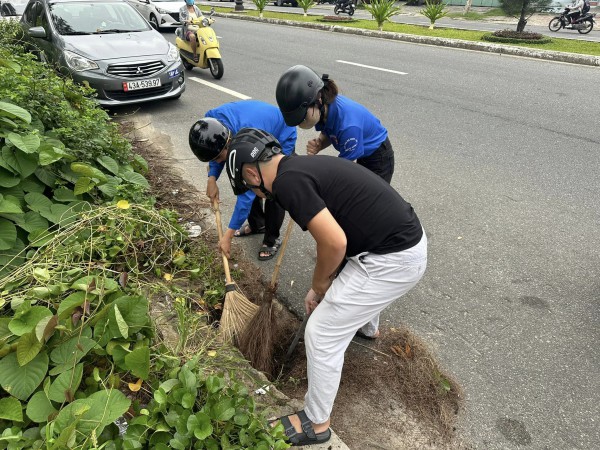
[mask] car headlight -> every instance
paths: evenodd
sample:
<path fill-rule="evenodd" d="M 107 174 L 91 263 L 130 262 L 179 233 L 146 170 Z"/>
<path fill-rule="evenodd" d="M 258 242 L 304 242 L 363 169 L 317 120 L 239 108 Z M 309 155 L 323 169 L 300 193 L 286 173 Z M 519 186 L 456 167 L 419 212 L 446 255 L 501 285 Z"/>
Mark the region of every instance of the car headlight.
<path fill-rule="evenodd" d="M 63 53 L 66 63 L 69 68 L 74 71 L 81 71 L 99 69 L 98 65 L 93 61 L 89 59 L 67 50 L 66 49 Z"/>
<path fill-rule="evenodd" d="M 156 8 L 157 12 L 161 14 L 169 14 L 169 11 L 165 10 L 161 8 Z"/>
<path fill-rule="evenodd" d="M 177 60 L 179 57 L 179 53 L 177 47 L 171 43 L 169 43 L 169 48 L 167 56 L 167 61 L 171 62 Z"/>

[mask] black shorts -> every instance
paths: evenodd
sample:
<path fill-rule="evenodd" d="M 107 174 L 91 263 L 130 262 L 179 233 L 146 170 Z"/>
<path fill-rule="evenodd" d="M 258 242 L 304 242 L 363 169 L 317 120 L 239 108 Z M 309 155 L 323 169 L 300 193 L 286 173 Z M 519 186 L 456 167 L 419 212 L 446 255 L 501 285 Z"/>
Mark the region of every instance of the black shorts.
<path fill-rule="evenodd" d="M 390 183 L 394 170 L 394 151 L 388 137 L 382 144 L 381 144 L 377 150 L 370 155 L 366 157 L 358 159 L 357 163 L 373 172 L 383 178 L 386 182 Z"/>

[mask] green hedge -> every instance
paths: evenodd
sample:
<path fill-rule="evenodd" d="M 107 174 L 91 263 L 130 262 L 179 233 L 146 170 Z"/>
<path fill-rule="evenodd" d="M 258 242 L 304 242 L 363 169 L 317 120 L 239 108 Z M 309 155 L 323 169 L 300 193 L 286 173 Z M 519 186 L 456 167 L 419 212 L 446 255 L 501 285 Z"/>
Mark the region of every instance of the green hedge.
<path fill-rule="evenodd" d="M 508 36 L 498 35 L 498 31 L 494 33 L 487 33 L 482 36 L 482 40 L 490 42 L 495 42 L 509 44 L 546 44 L 552 42 L 552 39 L 548 37 L 544 37 L 543 35 L 538 35 L 535 33 L 522 33 L 525 37 L 521 38 L 512 36 Z M 541 37 L 531 37 L 527 38 L 526 36 L 530 36 L 532 35 L 536 35 Z M 511 33 L 516 34 L 516 31 Z"/>

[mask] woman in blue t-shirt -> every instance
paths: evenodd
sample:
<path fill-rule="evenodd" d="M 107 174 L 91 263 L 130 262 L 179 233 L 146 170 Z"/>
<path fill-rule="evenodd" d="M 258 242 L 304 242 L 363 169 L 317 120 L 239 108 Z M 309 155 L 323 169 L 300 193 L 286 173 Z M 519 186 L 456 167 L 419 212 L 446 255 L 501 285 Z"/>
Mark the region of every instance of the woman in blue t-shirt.
<path fill-rule="evenodd" d="M 315 128 L 320 133 L 318 137 L 309 141 L 307 147 L 307 153 L 314 155 L 331 145 L 340 152 L 339 157 L 355 161 L 390 183 L 394 170 L 394 155 L 387 130 L 373 114 L 360 104 L 344 96 L 338 94 L 338 86 L 326 75 L 320 77 L 311 69 L 302 65 L 297 65 L 287 70 L 279 79 L 276 90 L 276 99 L 285 121 L 288 126 L 298 126 L 303 129 Z"/>

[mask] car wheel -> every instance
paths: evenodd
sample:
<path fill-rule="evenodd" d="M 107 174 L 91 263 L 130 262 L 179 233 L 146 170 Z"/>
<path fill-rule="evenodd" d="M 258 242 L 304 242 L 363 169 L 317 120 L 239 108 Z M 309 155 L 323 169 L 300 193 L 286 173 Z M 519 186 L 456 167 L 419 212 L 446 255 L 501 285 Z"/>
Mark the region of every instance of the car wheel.
<path fill-rule="evenodd" d="M 157 18 L 152 14 L 151 16 L 150 14 L 150 18 L 149 20 L 151 25 L 154 29 L 158 31 L 160 28 Z"/>

